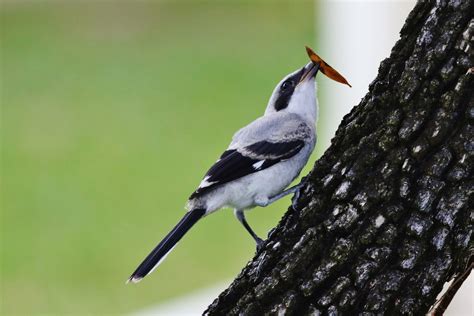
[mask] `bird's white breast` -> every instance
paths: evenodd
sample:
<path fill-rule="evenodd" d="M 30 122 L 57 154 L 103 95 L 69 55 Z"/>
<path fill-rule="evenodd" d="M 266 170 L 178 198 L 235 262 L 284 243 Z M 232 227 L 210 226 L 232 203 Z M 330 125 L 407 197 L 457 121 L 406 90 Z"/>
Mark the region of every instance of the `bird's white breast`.
<path fill-rule="evenodd" d="M 274 165 L 266 169 L 226 184 L 217 188 L 208 194 L 205 199 L 207 214 L 211 213 L 223 207 L 230 207 L 242 210 L 252 208 L 256 205 L 256 200 L 259 199 L 271 198 L 281 192 L 297 177 L 308 160 L 314 147 L 315 141 L 307 144 L 298 154 L 291 158 Z"/>

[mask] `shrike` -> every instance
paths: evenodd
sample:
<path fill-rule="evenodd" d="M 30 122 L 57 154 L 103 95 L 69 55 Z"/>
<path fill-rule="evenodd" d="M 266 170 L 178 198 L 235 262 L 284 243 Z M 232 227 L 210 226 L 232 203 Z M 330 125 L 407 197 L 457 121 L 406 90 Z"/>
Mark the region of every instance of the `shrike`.
<path fill-rule="evenodd" d="M 315 146 L 316 140 L 316 123 L 318 115 L 318 103 L 316 97 L 316 89 L 315 76 L 319 69 L 324 73 L 331 68 L 321 60 L 316 61 L 314 52 L 307 48 L 308 53 L 313 61 L 286 76 L 278 83 L 271 96 L 263 116 L 255 120 L 235 133 L 229 146 L 207 172 L 197 189 L 192 193 L 188 201 L 186 214 L 172 230 L 152 251 L 131 275 L 127 282 L 136 283 L 155 269 L 183 236 L 198 220 L 224 207 L 232 207 L 236 217 L 255 240 L 258 250 L 264 241 L 258 237 L 246 221 L 244 211 L 257 206 L 264 207 L 285 196 L 299 191 L 300 185 L 284 190 L 299 174 L 307 162 Z"/>

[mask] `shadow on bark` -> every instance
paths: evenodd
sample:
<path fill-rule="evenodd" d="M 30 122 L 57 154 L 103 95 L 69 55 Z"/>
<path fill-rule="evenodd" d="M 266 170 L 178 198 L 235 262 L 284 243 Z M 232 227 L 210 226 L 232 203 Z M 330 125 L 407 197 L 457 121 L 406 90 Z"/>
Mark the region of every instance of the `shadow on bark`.
<path fill-rule="evenodd" d="M 474 1 L 420 1 L 409 15 L 401 32 L 401 39 L 395 44 L 390 57 L 381 63 L 378 76 L 370 86 L 368 94 L 343 120 L 329 148 L 304 180 L 305 185 L 295 209 L 290 208 L 276 228 L 272 230 L 263 248 L 224 292 L 204 312 L 210 315 L 250 315 L 273 314 L 291 315 L 390 314 L 423 314 L 428 312 L 445 283 L 465 270 L 473 248 L 471 237 L 474 218 L 473 212 L 474 108 L 474 73 L 468 70 L 473 67 Z"/>

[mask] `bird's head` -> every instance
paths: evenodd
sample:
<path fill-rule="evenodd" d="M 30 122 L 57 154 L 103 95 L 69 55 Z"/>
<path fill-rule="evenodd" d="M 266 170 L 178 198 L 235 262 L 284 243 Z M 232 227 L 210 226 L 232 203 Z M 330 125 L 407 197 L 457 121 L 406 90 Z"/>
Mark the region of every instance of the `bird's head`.
<path fill-rule="evenodd" d="M 316 85 L 315 78 L 320 66 L 312 62 L 310 62 L 302 68 L 291 73 L 285 77 L 279 82 L 274 90 L 266 108 L 265 115 L 283 111 L 297 114 L 308 120 L 315 122 L 317 117 Z"/>

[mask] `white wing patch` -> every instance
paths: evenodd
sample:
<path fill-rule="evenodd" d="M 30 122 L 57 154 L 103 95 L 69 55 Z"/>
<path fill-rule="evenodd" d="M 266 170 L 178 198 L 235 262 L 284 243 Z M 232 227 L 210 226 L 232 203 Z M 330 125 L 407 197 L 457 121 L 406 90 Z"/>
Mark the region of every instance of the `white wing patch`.
<path fill-rule="evenodd" d="M 209 182 L 207 181 L 210 177 L 211 176 L 206 176 L 201 182 L 199 186 L 199 188 L 204 188 L 209 186 L 215 183 L 216 183 L 216 181 L 212 182 L 214 181 Z"/>
<path fill-rule="evenodd" d="M 265 161 L 266 160 L 262 160 L 260 161 L 259 161 L 255 163 L 252 165 L 255 170 L 259 169 L 263 164 Z"/>

